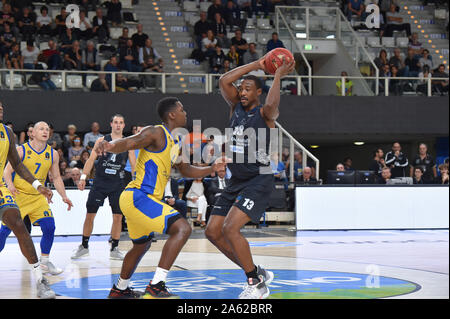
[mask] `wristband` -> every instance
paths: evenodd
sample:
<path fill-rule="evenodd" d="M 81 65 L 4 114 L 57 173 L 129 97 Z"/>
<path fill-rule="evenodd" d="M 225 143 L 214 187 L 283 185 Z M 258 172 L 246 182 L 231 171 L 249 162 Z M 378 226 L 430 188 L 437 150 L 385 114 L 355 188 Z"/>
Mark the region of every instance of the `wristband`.
<path fill-rule="evenodd" d="M 37 190 L 39 186 L 43 186 L 42 185 L 39 181 L 40 180 L 35 180 L 32 184 L 33 187 Z"/>
<path fill-rule="evenodd" d="M 80 180 L 84 180 L 82 181 L 86 180 L 86 174 L 82 174 L 80 178 Z"/>

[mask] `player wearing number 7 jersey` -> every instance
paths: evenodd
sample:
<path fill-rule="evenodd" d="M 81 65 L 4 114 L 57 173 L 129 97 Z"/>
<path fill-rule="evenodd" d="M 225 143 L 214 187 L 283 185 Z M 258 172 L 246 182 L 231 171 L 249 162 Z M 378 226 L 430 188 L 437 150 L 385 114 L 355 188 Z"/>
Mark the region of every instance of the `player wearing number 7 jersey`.
<path fill-rule="evenodd" d="M 88 242 L 93 230 L 94 219 L 98 210 L 103 204 L 107 196 L 113 213 L 113 222 L 111 232 L 112 243 L 110 253 L 110 258 L 116 260 L 123 260 L 124 256 L 118 249 L 119 242 L 122 225 L 122 213 L 119 204 L 119 197 L 125 186 L 123 180 L 125 173 L 124 169 L 129 158 L 132 170 L 134 170 L 136 159 L 134 151 L 128 151 L 117 154 L 98 154 L 95 150 L 100 140 L 97 140 L 88 160 L 85 164 L 78 187 L 82 192 L 86 185 L 86 177 L 95 165 L 95 176 L 92 188 L 90 190 L 86 204 L 87 212 L 83 228 L 82 243 L 73 254 L 71 258 L 76 259 L 89 254 Z M 113 141 L 123 137 L 123 131 L 125 127 L 125 121 L 123 115 L 117 114 L 112 117 L 110 122 L 111 128 L 111 134 L 107 134 L 104 138 L 107 141 Z"/>
<path fill-rule="evenodd" d="M 55 228 L 55 223 L 53 215 L 46 198 L 42 195 L 30 184 L 24 179 L 16 173 L 9 162 L 4 171 L 3 176 L 9 190 L 14 197 L 20 210 L 22 219 L 28 215 L 33 226 L 40 226 L 43 234 L 40 242 L 41 254 L 41 267 L 44 273 L 55 275 L 61 274 L 63 270 L 56 267 L 50 262 L 49 257 L 50 251 L 53 244 Z M 49 125 L 44 122 L 39 122 L 34 125 L 32 133 L 33 140 L 16 148 L 22 162 L 39 182 L 44 184 L 49 173 L 51 174 L 55 188 L 62 198 L 63 202 L 68 205 L 68 211 L 73 205 L 69 198 L 67 198 L 63 182 L 59 172 L 59 155 L 47 143 L 50 133 Z M 6 239 L 11 231 L 6 225 L 2 224 L 0 231 L 0 252 L 4 247 Z"/>

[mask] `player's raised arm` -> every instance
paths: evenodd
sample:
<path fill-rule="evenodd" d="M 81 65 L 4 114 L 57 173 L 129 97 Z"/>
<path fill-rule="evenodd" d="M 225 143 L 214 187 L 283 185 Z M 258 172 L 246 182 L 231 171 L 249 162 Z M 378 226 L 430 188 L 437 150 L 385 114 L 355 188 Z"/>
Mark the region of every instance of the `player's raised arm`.
<path fill-rule="evenodd" d="M 278 118 L 279 114 L 280 95 L 281 79 L 284 76 L 290 73 L 294 69 L 295 65 L 295 59 L 288 63 L 283 57 L 283 64 L 276 70 L 272 86 L 271 87 L 266 98 L 265 104 L 262 109 L 263 115 L 266 120 L 270 121 L 274 121 Z"/>
<path fill-rule="evenodd" d="M 52 165 L 50 169 L 53 179 L 53 183 L 57 192 L 59 193 L 62 198 L 63 202 L 67 204 L 68 206 L 68 210 L 70 210 L 73 205 L 70 199 L 67 197 L 65 189 L 64 183 L 60 175 L 59 164 L 59 155 L 55 150 L 54 152 L 52 148 L 53 156 L 53 161 Z"/>
<path fill-rule="evenodd" d="M 264 70 L 264 57 L 257 61 L 238 67 L 222 75 L 219 80 L 219 87 L 222 95 L 227 103 L 231 107 L 231 111 L 233 111 L 236 105 L 240 100 L 239 96 L 239 92 L 233 83 L 238 80 L 244 75 L 250 72 L 260 70 Z"/>
<path fill-rule="evenodd" d="M 147 148 L 153 151 L 158 151 L 164 147 L 163 141 L 165 144 L 165 134 L 163 129 L 159 127 L 151 126 L 147 126 L 141 130 L 138 134 L 124 138 L 117 139 L 113 141 L 109 142 L 102 139 L 99 139 L 94 147 L 94 151 L 99 154 L 103 154 L 107 152 L 118 154 L 126 151 Z"/>
<path fill-rule="evenodd" d="M 39 183 L 39 182 L 24 165 L 19 155 L 14 143 L 10 142 L 9 144 L 8 157 L 7 155 L 8 161 L 15 172 L 26 181 L 29 183 L 43 195 L 46 197 L 50 203 L 53 195 L 52 191 Z M 10 136 L 14 136 L 12 130 L 8 127 L 6 127 Z"/>

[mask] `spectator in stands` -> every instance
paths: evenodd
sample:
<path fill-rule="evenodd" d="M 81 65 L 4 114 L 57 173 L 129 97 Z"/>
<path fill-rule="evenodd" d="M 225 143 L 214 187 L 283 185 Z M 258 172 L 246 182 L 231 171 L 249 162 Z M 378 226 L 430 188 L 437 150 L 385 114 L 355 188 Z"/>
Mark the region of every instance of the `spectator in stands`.
<path fill-rule="evenodd" d="M 252 6 L 252 1 L 248 0 L 237 0 L 237 5 L 240 11 L 244 11 L 248 13 L 247 14 L 248 18 L 252 18 L 253 17 Z"/>
<path fill-rule="evenodd" d="M 433 68 L 433 62 L 428 50 L 429 49 L 424 49 L 423 52 L 422 56 L 419 60 L 419 64 L 421 69 L 423 70 L 424 66 L 428 66 L 430 70 L 431 69 Z"/>
<path fill-rule="evenodd" d="M 223 64 L 222 68 L 221 68 L 219 73 L 224 74 L 231 70 L 231 63 L 229 59 L 225 58 L 224 62 L 223 60 Z"/>
<path fill-rule="evenodd" d="M 152 47 L 152 41 L 149 37 L 145 40 L 145 44 L 143 48 L 139 48 L 139 62 L 144 68 L 144 63 L 149 59 L 147 58 L 151 58 L 155 61 L 161 60 L 161 56 L 156 49 Z"/>
<path fill-rule="evenodd" d="M 446 80 L 438 80 L 432 81 L 432 83 L 433 89 L 442 95 L 445 93 L 448 93 L 449 89 L 448 87 L 449 83 L 449 76 L 445 71 L 445 66 L 444 64 L 440 64 L 437 70 L 434 71 L 433 76 L 433 77 L 440 78 L 446 78 Z"/>
<path fill-rule="evenodd" d="M 215 50 L 215 51 L 211 56 L 209 60 L 210 69 L 209 72 L 212 73 L 217 74 L 219 73 L 222 66 L 226 57 L 220 45 L 216 45 Z"/>
<path fill-rule="evenodd" d="M 294 154 L 294 176 L 296 180 L 302 175 L 303 169 L 303 156 L 302 152 L 299 151 L 295 151 Z M 287 166 L 286 171 L 288 168 Z"/>
<path fill-rule="evenodd" d="M 392 95 L 399 96 L 403 94 L 403 81 L 396 78 L 400 77 L 399 71 L 397 67 L 395 65 L 391 65 L 390 72 L 391 70 L 391 79 L 389 79 L 389 94 Z"/>
<path fill-rule="evenodd" d="M 51 70 L 59 70 L 63 68 L 63 63 L 61 58 L 60 53 L 55 42 L 53 40 L 49 40 L 48 43 L 49 48 L 44 50 L 43 53 L 46 58 L 48 67 Z"/>
<path fill-rule="evenodd" d="M 132 39 L 129 36 L 129 29 L 127 27 L 123 27 L 125 28 L 122 28 L 122 35 L 119 37 L 118 42 L 118 47 L 119 51 L 122 47 L 126 47 L 126 44 L 129 39 Z"/>
<path fill-rule="evenodd" d="M 92 11 L 96 11 L 97 5 L 99 1 L 97 0 L 79 0 L 77 1 L 80 8 L 80 11 L 83 10 L 86 12 Z"/>
<path fill-rule="evenodd" d="M 409 41 L 408 48 L 408 49 L 412 49 L 415 55 L 422 55 L 423 53 L 424 47 L 423 49 L 422 44 L 418 39 L 418 34 L 419 33 L 415 32 L 414 33 L 413 32 Z"/>
<path fill-rule="evenodd" d="M 29 80 L 30 81 L 35 83 L 45 90 L 55 90 L 56 88 L 55 84 L 54 84 L 50 78 L 50 74 L 46 72 L 34 72 L 31 76 Z M 46 60 L 45 55 L 41 53 L 42 54 L 39 54 L 36 62 L 34 65 L 34 69 L 46 70 L 48 69 L 48 65 L 46 64 Z"/>
<path fill-rule="evenodd" d="M 415 167 L 413 170 L 413 174 L 411 174 L 411 175 L 413 179 L 413 184 L 426 184 L 425 180 L 423 178 L 423 171 L 422 167 Z"/>
<path fill-rule="evenodd" d="M 111 72 L 116 72 L 120 71 L 119 67 L 118 66 L 118 61 L 117 56 L 113 55 L 110 58 L 110 59 L 106 65 L 104 67 L 104 71 Z M 106 81 L 109 88 L 111 88 L 112 82 L 111 78 L 111 74 L 107 74 L 106 77 Z"/>
<path fill-rule="evenodd" d="M 17 147 L 19 145 L 19 141 L 18 137 L 16 133 L 14 133 L 14 130 L 13 123 L 9 121 L 4 124 L 9 127 L 10 127 L 10 128 L 13 132 L 13 137 L 14 143 Z M 0 106 L 2 106 L 2 104 L 0 101 Z"/>
<path fill-rule="evenodd" d="M 390 6 L 389 12 L 386 13 L 386 25 L 387 23 L 384 33 L 380 35 L 383 36 L 392 37 L 393 35 L 393 31 L 405 31 L 408 38 L 412 37 L 411 36 L 411 27 L 409 23 L 405 23 L 404 24 L 403 19 L 396 9 L 396 5 L 392 2 Z"/>
<path fill-rule="evenodd" d="M 419 146 L 418 153 L 415 157 L 411 163 L 410 168 L 410 176 L 414 176 L 413 174 L 415 168 L 420 167 L 422 171 L 423 179 L 426 183 L 432 183 L 437 177 L 437 173 L 436 164 L 434 158 L 428 153 L 428 149 L 426 143 L 421 143 Z"/>
<path fill-rule="evenodd" d="M 244 65 L 258 60 L 260 58 L 258 53 L 256 50 L 256 43 L 253 42 L 249 44 L 249 50 L 243 54 L 243 63 Z"/>
<path fill-rule="evenodd" d="M 122 15 L 121 11 L 122 9 L 122 5 L 120 1 L 118 0 L 111 0 L 109 1 L 104 3 L 107 9 L 107 17 L 114 27 L 121 24 L 122 20 Z"/>
<path fill-rule="evenodd" d="M 78 70 L 82 70 L 82 52 L 80 48 L 80 44 L 79 41 L 75 40 L 72 45 L 72 47 L 64 56 L 64 68 L 67 70 L 71 70 L 75 69 Z M 69 30 L 71 29 L 66 29 Z"/>
<path fill-rule="evenodd" d="M 65 6 L 63 6 L 62 8 L 61 6 L 60 14 L 55 17 L 55 24 L 56 26 L 54 30 L 54 35 L 59 37 L 60 39 L 65 33 L 67 28 L 66 25 L 66 19 L 68 14 L 66 11 Z"/>
<path fill-rule="evenodd" d="M 107 20 L 104 16 L 103 18 L 103 13 L 101 8 L 97 8 L 96 12 L 96 16 L 93 19 L 93 35 L 98 37 L 98 42 L 101 43 L 106 43 L 109 37 L 110 32 L 107 24 Z"/>
<path fill-rule="evenodd" d="M 400 48 L 395 48 L 394 50 L 394 54 L 389 60 L 389 66 L 391 67 L 392 65 L 396 66 L 397 70 L 399 70 L 403 76 L 405 65 L 402 57 Z M 392 73 L 392 70 L 389 71 Z"/>
<path fill-rule="evenodd" d="M 160 73 L 164 72 L 163 71 L 162 67 L 159 63 L 155 62 L 155 59 L 149 56 L 144 62 L 142 65 L 143 67 L 143 72 Z M 154 87 L 159 88 L 161 84 L 161 77 L 156 75 L 144 75 L 143 78 L 144 86 L 149 87 Z"/>
<path fill-rule="evenodd" d="M 206 12 L 202 11 L 201 13 L 200 11 L 200 20 L 197 21 L 194 26 L 194 34 L 196 37 L 196 41 L 197 47 L 201 49 L 202 47 L 202 39 L 206 37 L 207 33 L 207 31 L 211 29 L 211 24 L 207 20 L 207 16 Z"/>
<path fill-rule="evenodd" d="M 354 168 L 352 166 L 352 158 L 350 157 L 346 157 L 343 162 L 345 170 L 348 171 L 354 171 Z"/>
<path fill-rule="evenodd" d="M 217 40 L 214 36 L 214 34 L 212 30 L 208 30 L 207 33 L 207 37 L 202 39 L 202 50 L 204 53 L 206 57 L 211 58 L 212 55 L 214 54 L 216 45 L 217 45 Z"/>
<path fill-rule="evenodd" d="M 110 91 L 110 88 L 106 80 L 106 74 L 102 73 L 99 73 L 98 78 L 94 80 L 91 84 L 91 89 L 90 87 L 91 92 L 105 92 Z"/>
<path fill-rule="evenodd" d="M 118 73 L 116 79 L 116 91 L 119 92 L 136 92 L 142 85 L 141 81 L 131 78 L 127 78 L 123 76 L 123 74 Z"/>
<path fill-rule="evenodd" d="M 352 93 L 353 83 L 351 80 L 347 79 L 348 75 L 346 71 L 342 71 L 341 73 L 341 77 L 344 77 L 345 85 L 344 83 L 345 89 L 345 96 L 352 96 Z M 342 79 L 340 79 L 340 80 L 336 82 L 337 95 L 340 96 L 342 96 Z"/>
<path fill-rule="evenodd" d="M 53 19 L 48 15 L 48 7 L 44 5 L 44 6 L 41 7 L 40 12 L 41 14 L 37 17 L 36 21 L 37 31 L 39 35 L 49 37 L 53 35 L 54 33 L 52 26 Z"/>
<path fill-rule="evenodd" d="M 216 172 L 217 176 L 211 179 L 208 189 L 208 204 L 213 205 L 217 199 L 221 194 L 230 181 L 226 177 L 226 169 L 222 169 Z"/>
<path fill-rule="evenodd" d="M 207 20 L 211 23 L 213 23 L 215 20 L 215 14 L 218 13 L 222 16 L 224 16 L 225 12 L 225 8 L 222 4 L 222 1 L 220 0 L 213 0 L 213 4 L 210 5 L 207 12 Z"/>
<path fill-rule="evenodd" d="M 139 53 L 138 49 L 134 46 L 133 47 L 133 43 L 132 39 L 127 41 L 127 45 L 126 47 L 121 49 L 119 53 L 120 57 L 120 67 L 123 69 L 127 70 L 129 72 L 140 72 L 142 69 L 139 62 Z"/>
<path fill-rule="evenodd" d="M 52 124 L 49 124 L 49 138 L 47 142 L 48 145 L 55 149 L 61 148 L 63 144 L 63 141 L 59 133 L 54 132 L 54 128 Z"/>
<path fill-rule="evenodd" d="M 258 16 L 260 9 L 264 14 L 264 18 L 267 18 L 269 15 L 269 6 L 271 2 L 280 2 L 277 0 L 253 0 L 251 1 L 252 7 L 252 14 L 254 14 L 257 16 Z"/>
<path fill-rule="evenodd" d="M 23 58 L 20 51 L 20 47 L 18 43 L 13 43 L 9 52 L 5 54 L 5 63 L 8 69 L 23 69 Z"/>
<path fill-rule="evenodd" d="M 399 142 L 394 142 L 392 146 L 392 150 L 387 153 L 385 158 L 385 162 L 387 166 L 391 169 L 392 178 L 403 177 L 407 177 L 406 172 L 407 173 L 406 169 L 409 164 L 406 154 L 401 152 L 401 146 Z"/>
<path fill-rule="evenodd" d="M 276 48 L 284 48 L 284 46 L 283 42 L 279 39 L 278 34 L 277 32 L 274 32 L 273 31 L 271 40 L 268 41 L 266 46 L 267 52 L 271 52 L 270 51 Z"/>
<path fill-rule="evenodd" d="M 407 54 L 407 56 L 404 61 L 405 68 L 401 76 L 410 77 L 416 77 L 418 76 L 420 71 L 421 71 L 421 66 L 420 61 L 414 53 L 413 49 L 408 49 Z"/>
<path fill-rule="evenodd" d="M 64 153 L 64 150 L 61 148 L 57 148 L 56 151 L 58 154 L 59 158 L 59 162 L 66 161 L 67 163 L 67 159 Z"/>
<path fill-rule="evenodd" d="M 72 141 L 75 136 L 77 136 L 76 133 L 77 129 L 75 125 L 73 124 L 69 124 L 67 127 L 67 131 L 68 133 L 64 135 L 63 140 L 63 149 L 67 151 L 72 145 Z"/>
<path fill-rule="evenodd" d="M 34 46 L 34 44 L 33 40 L 27 40 L 27 42 L 26 49 L 22 52 L 23 62 L 23 67 L 26 69 L 34 69 L 35 67 L 35 63 L 37 63 L 37 59 L 39 54 L 39 49 Z"/>
<path fill-rule="evenodd" d="M 71 50 L 73 46 L 74 41 L 76 41 L 76 36 L 71 28 L 66 28 L 65 32 L 64 33 L 61 37 L 61 41 L 60 50 L 65 54 L 69 53 Z"/>
<path fill-rule="evenodd" d="M 179 199 L 178 182 L 175 178 L 169 178 L 168 182 L 167 182 L 164 194 L 164 201 L 169 205 L 173 207 L 185 218 L 187 217 L 187 208 L 186 201 Z"/>
<path fill-rule="evenodd" d="M 231 43 L 234 47 L 235 45 L 236 50 L 239 55 L 239 65 L 241 65 L 243 56 L 248 49 L 248 45 L 247 41 L 243 38 L 242 37 L 242 31 L 240 30 L 236 30 L 235 32 L 235 36 L 231 39 Z"/>
<path fill-rule="evenodd" d="M 380 70 L 380 77 L 384 77 L 388 78 L 391 77 L 390 66 L 389 64 L 384 64 Z M 384 94 L 385 86 L 385 79 L 380 79 L 379 82 L 379 86 L 380 90 L 379 94 L 382 95 Z"/>
<path fill-rule="evenodd" d="M 299 182 L 303 184 L 308 184 L 312 183 L 313 184 L 317 183 L 317 179 L 316 178 L 312 176 L 313 169 L 312 168 L 307 166 L 307 167 L 304 168 L 302 174 L 297 180 Z"/>
<path fill-rule="evenodd" d="M 3 24 L 8 23 L 10 27 L 14 34 L 14 37 L 18 38 L 18 30 L 15 25 L 16 21 L 15 19 L 15 15 L 12 11 L 12 9 L 10 3 L 6 2 L 4 2 L 2 10 L 0 13 L 0 24 L 5 25 Z"/>
<path fill-rule="evenodd" d="M 427 95 L 428 93 L 428 79 L 432 77 L 429 66 L 425 64 L 418 76 L 420 80 L 418 82 L 418 86 L 417 84 L 416 91 L 417 93 L 421 93 L 423 95 Z"/>
<path fill-rule="evenodd" d="M 199 223 L 202 228 L 206 227 L 206 213 L 208 204 L 207 200 L 205 196 L 205 188 L 203 184 L 203 180 L 200 178 L 194 180 L 186 195 L 187 202 L 187 206 L 198 209 L 197 219 L 197 223 Z"/>
<path fill-rule="evenodd" d="M 369 170 L 374 172 L 378 176 L 376 177 L 381 177 L 381 173 L 383 168 L 386 167 L 385 161 L 384 158 L 384 153 L 383 149 L 379 148 L 377 148 L 373 153 L 373 159 L 370 163 L 369 166 Z"/>
<path fill-rule="evenodd" d="M 103 136 L 100 132 L 100 126 L 98 122 L 93 122 L 91 125 L 91 132 L 86 133 L 84 137 L 83 144 L 83 145 L 85 148 L 87 147 L 89 142 L 93 142 L 94 143 L 96 142 L 98 138 L 103 137 Z"/>
<path fill-rule="evenodd" d="M 336 166 L 336 171 L 340 171 L 344 172 L 345 170 L 345 168 L 343 164 L 342 163 L 338 163 Z"/>
<path fill-rule="evenodd" d="M 136 47 L 140 48 L 145 46 L 145 41 L 150 37 L 145 33 L 143 31 L 143 26 L 142 24 L 138 24 L 137 27 L 137 32 L 134 34 L 132 36 L 133 45 Z"/>
<path fill-rule="evenodd" d="M 12 32 L 10 24 L 6 21 L 3 25 L 4 30 L 0 34 L 0 49 L 1 57 L 3 58 L 7 53 L 11 51 L 11 48 L 12 44 L 16 42 L 16 37 L 15 37 L 13 32 Z"/>
<path fill-rule="evenodd" d="M 95 47 L 94 42 L 89 40 L 86 47 L 82 52 L 82 69 L 85 70 L 90 70 L 99 71 L 100 69 L 100 58 L 96 48 Z"/>
<path fill-rule="evenodd" d="M 93 30 L 91 22 L 87 16 L 85 11 L 80 11 L 79 18 L 80 16 L 80 28 L 75 30 L 77 30 L 77 39 L 90 40 L 93 36 Z"/>
<path fill-rule="evenodd" d="M 443 163 L 445 164 L 440 164 L 438 168 L 439 168 L 440 174 L 438 178 L 436 178 L 436 184 L 449 184 L 449 167 L 448 163 Z"/>
<path fill-rule="evenodd" d="M 78 160 L 76 165 L 74 166 L 82 170 L 83 169 L 85 164 L 89 158 L 90 156 L 90 154 L 86 149 L 81 153 L 80 160 Z M 93 174 L 94 172 L 94 170 L 92 170 L 89 175 L 88 178 L 89 179 L 93 178 L 92 172 Z"/>
<path fill-rule="evenodd" d="M 64 182 L 69 179 L 70 179 L 70 174 L 66 174 L 71 171 L 66 170 L 69 168 L 68 165 L 67 161 L 63 158 L 65 157 L 60 157 L 59 166 L 60 173 L 61 177 L 62 178 Z"/>
<path fill-rule="evenodd" d="M 69 165 L 70 167 L 74 167 L 81 158 L 81 153 L 85 150 L 81 143 L 81 139 L 79 136 L 75 136 L 72 140 L 71 146 L 68 151 L 68 155 Z"/>
<path fill-rule="evenodd" d="M 385 64 L 389 64 L 387 57 L 387 53 L 385 49 L 381 49 L 379 53 L 379 56 L 374 59 L 374 62 L 377 67 L 377 68 L 382 69 L 382 68 Z"/>
<path fill-rule="evenodd" d="M 230 68 L 232 69 L 240 65 L 240 58 L 235 46 L 231 44 L 229 52 L 226 55 L 226 59 L 229 60 L 230 64 Z"/>
<path fill-rule="evenodd" d="M 366 13 L 365 15 L 365 10 L 364 1 L 362 0 L 348 0 L 347 7 L 347 17 L 348 21 L 352 21 L 352 16 L 355 15 L 357 16 L 357 19 L 361 21 L 365 19 Z"/>
<path fill-rule="evenodd" d="M 81 174 L 80 169 L 79 169 L 75 167 L 70 169 L 70 173 L 69 174 L 70 178 L 65 180 L 63 184 L 67 187 L 77 187 L 80 180 Z"/>
<path fill-rule="evenodd" d="M 377 184 L 389 184 L 389 182 L 392 176 L 391 169 L 389 167 L 385 167 L 382 169 L 381 178 L 378 179 Z"/>
<path fill-rule="evenodd" d="M 20 145 L 26 143 L 32 139 L 32 135 L 34 124 L 33 122 L 28 122 L 24 131 L 20 132 L 19 137 L 19 143 Z"/>
<path fill-rule="evenodd" d="M 237 27 L 244 32 L 247 20 L 245 19 L 241 19 L 240 14 L 240 10 L 236 3 L 232 0 L 228 0 L 226 4 L 226 6 L 224 10 L 224 16 L 226 23 L 229 27 L 230 32 L 233 32 L 234 27 L 238 26 Z"/>
<path fill-rule="evenodd" d="M 34 12 L 31 12 L 30 8 L 25 6 L 22 10 L 22 14 L 18 17 L 17 22 L 21 33 L 26 40 L 34 38 L 34 36 L 36 32 L 36 28 L 35 24 L 36 22 L 36 18 Z"/>
<path fill-rule="evenodd" d="M 215 15 L 215 19 L 211 26 L 211 28 L 213 31 L 214 35 L 218 41 L 218 45 L 219 43 L 221 47 L 229 47 L 229 40 L 227 37 L 226 25 L 220 13 L 216 13 Z"/>

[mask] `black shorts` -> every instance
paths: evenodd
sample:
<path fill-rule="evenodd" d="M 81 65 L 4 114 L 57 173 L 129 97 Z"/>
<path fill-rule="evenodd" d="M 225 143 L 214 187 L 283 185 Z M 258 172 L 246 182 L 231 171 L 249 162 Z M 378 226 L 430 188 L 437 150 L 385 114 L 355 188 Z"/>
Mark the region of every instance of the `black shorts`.
<path fill-rule="evenodd" d="M 262 216 L 269 204 L 269 199 L 274 187 L 274 176 L 271 174 L 261 174 L 247 180 L 240 180 L 232 177 L 228 185 L 215 202 L 211 215 L 226 216 L 233 205 L 237 207 L 249 216 L 252 222 L 259 223 Z"/>
<path fill-rule="evenodd" d="M 87 212 L 90 213 L 97 213 L 99 207 L 103 206 L 105 198 L 109 197 L 108 198 L 113 214 L 122 214 L 119 204 L 119 199 L 121 194 L 123 190 L 122 188 L 110 189 L 103 189 L 93 186 L 90 191 L 88 197 L 86 204 Z"/>

